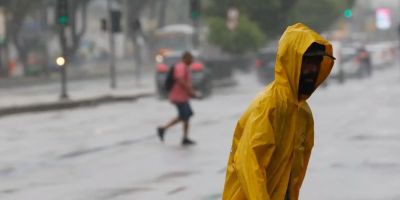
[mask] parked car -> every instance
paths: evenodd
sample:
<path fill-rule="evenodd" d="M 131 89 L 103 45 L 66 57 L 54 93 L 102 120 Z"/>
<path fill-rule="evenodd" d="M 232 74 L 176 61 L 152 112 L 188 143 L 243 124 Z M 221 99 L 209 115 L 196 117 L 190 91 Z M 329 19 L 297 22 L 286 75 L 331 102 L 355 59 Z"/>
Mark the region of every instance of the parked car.
<path fill-rule="evenodd" d="M 364 46 L 361 46 L 357 51 L 357 58 L 360 64 L 361 69 L 362 71 L 361 75 L 365 75 L 370 76 L 372 73 L 372 66 L 370 52 L 368 52 Z"/>
<path fill-rule="evenodd" d="M 173 53 L 169 53 L 166 55 L 157 58 L 156 73 L 156 77 L 155 75 L 157 93 L 159 98 L 162 99 L 166 98 L 169 95 L 165 88 L 165 82 L 168 72 L 170 68 L 181 60 L 182 52 L 175 52 Z M 212 80 L 210 72 L 208 68 L 202 62 L 195 58 L 194 57 L 194 62 L 191 64 L 190 69 L 192 80 L 193 88 L 201 93 L 201 98 L 206 97 L 210 95 L 212 91 Z"/>
<path fill-rule="evenodd" d="M 353 77 L 358 78 L 362 78 L 368 76 L 372 73 L 372 69 L 370 61 L 370 54 L 365 50 L 358 49 L 355 47 L 345 47 L 343 48 L 342 49 L 342 63 L 344 74 L 345 77 L 348 78 Z"/>
<path fill-rule="evenodd" d="M 351 44 L 345 44 L 338 41 L 332 41 L 333 51 L 333 55 L 336 59 L 333 67 L 329 77 L 331 80 L 335 80 L 340 83 L 344 82 L 347 78 L 362 78 L 368 76 L 372 73 L 372 68 L 370 60 L 370 53 L 364 48 L 359 45 Z"/>
<path fill-rule="evenodd" d="M 268 47 L 260 50 L 257 54 L 255 63 L 258 80 L 263 84 L 266 84 L 274 80 L 275 69 L 276 49 L 275 47 Z"/>

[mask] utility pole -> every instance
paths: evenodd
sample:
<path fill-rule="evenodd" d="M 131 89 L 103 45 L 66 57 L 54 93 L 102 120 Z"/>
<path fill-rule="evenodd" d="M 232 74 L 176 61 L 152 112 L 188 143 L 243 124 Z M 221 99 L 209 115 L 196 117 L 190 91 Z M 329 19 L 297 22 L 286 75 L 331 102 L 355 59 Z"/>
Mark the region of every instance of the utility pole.
<path fill-rule="evenodd" d="M 67 88 L 67 72 L 66 72 L 68 56 L 67 47 L 67 43 L 66 39 L 65 30 L 69 23 L 68 6 L 68 0 L 57 0 L 57 22 L 60 28 L 59 30 L 60 42 L 62 50 L 62 54 L 61 57 L 57 58 L 57 63 L 60 68 L 61 78 L 61 92 L 60 99 L 62 100 L 66 100 L 68 99 Z"/>
<path fill-rule="evenodd" d="M 190 13 L 189 13 L 192 20 L 194 30 L 193 39 L 192 37 L 194 47 L 197 48 L 199 47 L 199 30 L 200 22 L 201 8 L 201 4 L 200 0 L 190 0 Z"/>
<path fill-rule="evenodd" d="M 58 63 L 61 68 L 61 93 L 60 98 L 61 100 L 65 100 L 68 99 L 67 88 L 67 74 L 66 70 L 67 66 L 67 51 L 66 42 L 65 27 L 63 26 L 61 26 L 60 33 L 60 40 L 62 48 L 62 57 L 60 58 Z M 63 58 L 64 60 L 64 61 L 62 60 Z"/>
<path fill-rule="evenodd" d="M 113 27 L 112 12 L 111 4 L 111 0 L 107 0 L 108 16 L 108 24 L 107 28 L 109 33 L 109 37 L 110 53 L 110 81 L 111 79 L 110 86 L 113 89 L 117 88 L 116 87 L 116 80 L 115 53 L 115 44 Z"/>

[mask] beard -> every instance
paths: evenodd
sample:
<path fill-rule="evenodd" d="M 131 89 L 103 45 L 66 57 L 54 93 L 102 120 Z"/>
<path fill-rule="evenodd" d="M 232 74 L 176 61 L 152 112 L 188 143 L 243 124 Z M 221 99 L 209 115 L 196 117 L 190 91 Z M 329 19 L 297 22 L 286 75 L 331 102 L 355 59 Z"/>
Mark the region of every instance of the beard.
<path fill-rule="evenodd" d="M 317 74 L 316 73 L 312 73 L 312 74 L 303 75 L 300 77 L 299 86 L 299 94 L 300 96 L 303 95 L 309 96 L 314 92 L 316 88 L 315 86 L 316 78 Z"/>

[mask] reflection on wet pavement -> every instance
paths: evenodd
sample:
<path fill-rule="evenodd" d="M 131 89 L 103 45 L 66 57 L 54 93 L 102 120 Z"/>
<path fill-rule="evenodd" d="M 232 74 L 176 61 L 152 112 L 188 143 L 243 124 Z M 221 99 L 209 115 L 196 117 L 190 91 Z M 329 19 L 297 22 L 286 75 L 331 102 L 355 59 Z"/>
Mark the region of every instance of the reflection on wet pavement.
<path fill-rule="evenodd" d="M 159 182 L 166 181 L 172 179 L 180 178 L 185 177 L 198 173 L 199 172 L 183 171 L 177 171 L 175 172 L 168 172 L 161 175 L 155 179 L 155 182 Z"/>
<path fill-rule="evenodd" d="M 169 195 L 172 195 L 183 191 L 187 188 L 183 186 L 179 187 L 178 187 L 166 193 Z"/>

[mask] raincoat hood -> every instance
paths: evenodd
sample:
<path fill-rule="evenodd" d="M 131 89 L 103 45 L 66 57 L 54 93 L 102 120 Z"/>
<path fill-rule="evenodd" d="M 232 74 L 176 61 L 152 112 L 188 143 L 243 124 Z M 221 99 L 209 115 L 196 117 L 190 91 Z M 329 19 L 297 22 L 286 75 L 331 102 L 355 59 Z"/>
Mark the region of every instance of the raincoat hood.
<path fill-rule="evenodd" d="M 303 24 L 297 23 L 287 28 L 280 39 L 277 54 L 275 68 L 275 82 L 280 85 L 290 88 L 292 98 L 298 99 L 298 92 L 300 75 L 303 55 L 310 46 L 314 42 L 325 46 L 325 53 L 328 55 L 332 55 L 332 45 L 320 35 Z M 326 79 L 330 72 L 334 63 L 332 58 L 328 56 L 324 56 L 322 61 L 315 88 L 316 88 Z"/>

